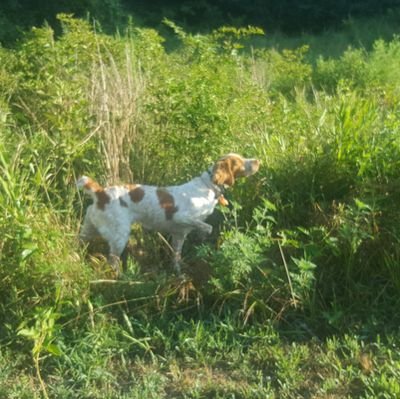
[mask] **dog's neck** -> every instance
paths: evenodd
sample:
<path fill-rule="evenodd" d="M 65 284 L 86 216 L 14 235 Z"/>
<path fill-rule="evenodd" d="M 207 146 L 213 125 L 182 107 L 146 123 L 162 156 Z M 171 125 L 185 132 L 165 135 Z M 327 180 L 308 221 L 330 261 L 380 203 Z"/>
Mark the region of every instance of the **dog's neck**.
<path fill-rule="evenodd" d="M 206 170 L 200 177 L 207 187 L 213 191 L 217 200 L 225 191 L 225 186 L 223 185 L 218 185 L 214 183 L 213 182 L 213 166 L 212 166 Z"/>

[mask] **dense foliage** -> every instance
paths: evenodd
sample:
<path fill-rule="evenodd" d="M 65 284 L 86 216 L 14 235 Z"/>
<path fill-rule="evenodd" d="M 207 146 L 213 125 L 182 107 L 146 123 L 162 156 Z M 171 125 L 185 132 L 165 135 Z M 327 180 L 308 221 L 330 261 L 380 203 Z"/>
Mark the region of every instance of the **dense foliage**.
<path fill-rule="evenodd" d="M 161 22 L 165 17 L 178 23 L 190 31 L 202 31 L 226 24 L 237 26 L 254 25 L 262 27 L 270 33 L 279 29 L 288 34 L 300 34 L 304 32 L 319 32 L 341 26 L 343 21 L 353 18 L 368 17 L 377 17 L 386 13 L 392 13 L 398 20 L 398 13 L 392 11 L 400 6 L 399 0 L 382 0 L 378 2 L 374 0 L 350 0 L 332 1 L 304 0 L 300 1 L 284 0 L 279 1 L 265 0 L 248 1 L 240 0 L 203 0 L 199 1 L 187 0 L 154 0 L 150 1 L 136 0 L 60 0 L 56 1 L 26 0 L 3 0 L 0 6 L 0 42 L 11 43 L 20 36 L 22 31 L 32 26 L 42 25 L 46 20 L 58 33 L 60 26 L 56 19 L 56 13 L 69 13 L 82 18 L 94 18 L 100 22 L 104 30 L 112 33 L 117 29 L 124 29 L 130 16 L 145 26 L 160 27 Z"/>
<path fill-rule="evenodd" d="M 333 0 L 320 1 L 316 0 L 303 0 L 299 1 L 285 0 L 278 1 L 268 0 L 254 0 L 250 2 L 242 0 L 203 0 L 199 1 L 187 0 L 153 0 L 151 3 L 139 0 L 122 0 L 122 3 L 126 8 L 154 25 L 160 21 L 164 15 L 179 22 L 189 29 L 201 29 L 213 27 L 226 23 L 238 25 L 255 25 L 263 27 L 268 31 L 274 31 L 279 29 L 289 34 L 298 34 L 304 32 L 318 32 L 341 25 L 342 21 L 353 17 L 375 17 L 399 6 L 399 0 L 384 0 L 377 2 L 373 0 L 343 0 L 339 1 Z"/>
<path fill-rule="evenodd" d="M 32 29 L 14 49 L 0 49 L 0 337 L 0 397 L 104 398 L 213 397 L 257 398 L 272 397 L 397 397 L 400 393 L 399 323 L 400 273 L 400 215 L 398 211 L 400 171 L 400 39 L 377 40 L 371 51 L 349 48 L 340 57 L 309 60 L 307 46 L 281 51 L 271 48 L 249 51 L 241 46 L 248 39 L 261 33 L 258 28 L 220 28 L 207 35 L 191 35 L 167 20 L 181 46 L 166 53 L 161 36 L 154 30 L 129 26 L 124 35 L 108 36 L 84 21 L 60 14 L 61 34 L 57 39 L 49 26 Z M 214 218 L 214 235 L 202 243 L 195 235 L 185 249 L 186 278 L 174 277 L 170 268 L 169 249 L 159 237 L 134 228 L 129 269 L 121 281 L 113 282 L 111 269 L 98 257 L 91 257 L 77 242 L 76 237 L 85 203 L 76 191 L 73 180 L 83 172 L 104 183 L 130 180 L 154 184 L 180 183 L 204 170 L 221 154 L 233 151 L 261 159 L 260 173 L 238 184 L 228 195 L 230 206 L 219 210 Z"/>

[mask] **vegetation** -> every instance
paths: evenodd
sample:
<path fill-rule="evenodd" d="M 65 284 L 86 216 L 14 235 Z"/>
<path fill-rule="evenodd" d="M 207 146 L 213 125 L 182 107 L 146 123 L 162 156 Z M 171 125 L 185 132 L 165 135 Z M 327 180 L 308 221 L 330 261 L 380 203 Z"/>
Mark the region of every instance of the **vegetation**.
<path fill-rule="evenodd" d="M 58 35 L 61 27 L 56 18 L 57 13 L 70 13 L 77 17 L 98 20 L 105 32 L 111 33 L 124 30 L 130 18 L 144 26 L 151 26 L 163 31 L 162 19 L 166 18 L 173 20 L 190 32 L 204 32 L 226 24 L 238 27 L 251 25 L 263 27 L 269 33 L 280 31 L 290 35 L 300 35 L 304 33 L 331 31 L 343 25 L 343 21 L 352 22 L 352 18 L 372 18 L 378 22 L 383 17 L 389 18 L 397 24 L 399 0 L 345 0 L 339 1 L 327 0 L 323 2 L 316 0 L 304 0 L 300 1 L 282 0 L 278 2 L 271 0 L 254 0 L 250 2 L 243 0 L 154 0 L 150 1 L 134 0 L 60 0 L 53 2 L 22 0 L 3 0 L 0 6 L 0 42 L 10 45 L 29 27 L 40 26 L 44 23 L 50 24 Z M 383 22 L 380 29 L 385 30 L 387 25 Z"/>
<path fill-rule="evenodd" d="M 262 33 L 260 29 L 223 27 L 205 35 L 191 35 L 167 19 L 166 24 L 180 43 L 173 51 L 165 51 L 163 38 L 156 30 L 130 25 L 124 34 L 110 36 L 86 22 L 61 13 L 62 32 L 57 39 L 49 25 L 31 30 L 14 48 L 0 50 L 0 397 L 15 398 L 351 398 L 395 398 L 400 396 L 399 314 L 400 288 L 400 215 L 398 211 L 400 171 L 400 39 L 376 40 L 370 50 L 350 47 L 337 57 L 315 57 L 308 46 L 279 49 L 269 47 L 248 49 L 245 42 Z M 75 189 L 74 180 L 83 172 L 103 182 L 138 181 L 153 184 L 178 184 L 206 169 L 220 154 L 233 151 L 256 157 L 263 163 L 260 172 L 232 189 L 228 196 L 230 206 L 215 213 L 213 236 L 202 242 L 194 235 L 185 248 L 186 276 L 180 279 L 171 272 L 169 246 L 156 234 L 144 234 L 135 226 L 130 247 L 129 271 L 116 283 L 105 261 L 78 245 L 76 237 L 86 202 Z"/>

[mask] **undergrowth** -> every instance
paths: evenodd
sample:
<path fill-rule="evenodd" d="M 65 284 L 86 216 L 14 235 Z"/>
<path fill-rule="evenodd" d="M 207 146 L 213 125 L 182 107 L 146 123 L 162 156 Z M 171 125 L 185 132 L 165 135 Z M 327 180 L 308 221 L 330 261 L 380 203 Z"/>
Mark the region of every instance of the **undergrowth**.
<path fill-rule="evenodd" d="M 170 21 L 165 21 L 181 44 L 174 51 L 165 51 L 162 38 L 157 31 L 130 26 L 125 34 L 112 37 L 98 32 L 83 21 L 60 14 L 63 34 L 56 39 L 50 27 L 35 28 L 13 49 L 0 49 L 0 343 L 0 397 L 106 398 L 211 397 L 253 398 L 336 397 L 392 398 L 400 396 L 400 368 L 398 326 L 400 216 L 397 211 L 400 192 L 399 39 L 377 40 L 370 51 L 350 48 L 337 57 L 310 59 L 308 46 L 281 51 L 271 48 L 250 51 L 242 46 L 246 39 L 262 32 L 255 28 L 238 29 L 223 27 L 207 35 L 190 35 Z M 91 255 L 76 239 L 86 202 L 75 190 L 75 177 L 84 173 L 104 183 L 127 181 L 166 185 L 181 183 L 205 170 L 221 154 L 234 151 L 261 160 L 259 173 L 236 185 L 227 195 L 230 206 L 218 210 L 212 218 L 214 234 L 204 242 L 194 234 L 184 248 L 185 276 L 180 279 L 171 273 L 169 245 L 156 234 L 147 234 L 133 228 L 128 271 L 116 282 L 103 257 Z"/>

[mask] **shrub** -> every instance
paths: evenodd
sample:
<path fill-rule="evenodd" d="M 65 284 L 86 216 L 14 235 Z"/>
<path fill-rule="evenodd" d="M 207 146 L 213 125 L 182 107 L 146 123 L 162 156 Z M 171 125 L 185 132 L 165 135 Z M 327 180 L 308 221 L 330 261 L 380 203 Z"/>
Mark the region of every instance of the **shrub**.
<path fill-rule="evenodd" d="M 265 90 L 270 91 L 274 95 L 284 95 L 294 97 L 296 89 L 301 89 L 308 86 L 311 81 L 312 67 L 305 59 L 308 49 L 306 45 L 293 50 L 284 50 L 280 53 L 274 49 L 258 51 L 256 53 L 256 61 L 253 68 L 255 73 L 254 77 L 259 84 L 261 83 Z"/>
<path fill-rule="evenodd" d="M 43 364 L 50 376 L 55 356 L 61 356 L 64 368 L 80 331 L 85 331 L 85 350 L 103 336 L 116 343 L 119 333 L 129 342 L 130 357 L 141 355 L 154 359 L 171 345 L 151 333 L 154 321 L 170 324 L 170 315 L 180 311 L 183 319 L 193 320 L 202 314 L 235 317 L 247 325 L 272 319 L 304 336 L 362 327 L 369 335 L 396 315 L 399 281 L 399 175 L 400 127 L 397 79 L 398 39 L 390 43 L 377 42 L 372 52 L 350 49 L 337 60 L 319 60 L 315 66 L 306 60 L 306 49 L 246 53 L 241 47 L 243 38 L 254 30 L 224 28 L 208 35 L 190 35 L 169 22 L 182 44 L 167 53 L 157 32 L 130 26 L 126 36 L 112 37 L 99 33 L 85 22 L 62 15 L 63 33 L 56 39 L 50 27 L 36 28 L 13 50 L 1 49 L 0 84 L 0 248 L 1 332 L 7 344 L 31 348 L 38 381 Z M 185 181 L 206 169 L 219 155 L 233 150 L 261 160 L 260 172 L 239 182 L 226 193 L 230 206 L 223 211 L 224 221 L 208 244 L 201 245 L 186 257 L 191 264 L 194 254 L 212 267 L 210 283 L 178 279 L 162 271 L 163 257 L 152 257 L 148 272 L 131 265 L 124 281 L 88 283 L 91 275 L 103 278 L 106 272 L 92 269 L 81 256 L 75 240 L 82 206 L 72 182 L 82 171 L 101 181 L 131 180 L 164 185 Z M 102 319 L 102 328 L 112 323 L 110 334 L 95 331 L 94 313 Z M 154 238 L 147 251 L 154 255 L 158 245 Z M 135 337 L 136 318 L 145 325 Z M 99 357 L 92 357 L 87 367 L 94 370 Z M 287 367 L 294 380 L 297 374 Z"/>

